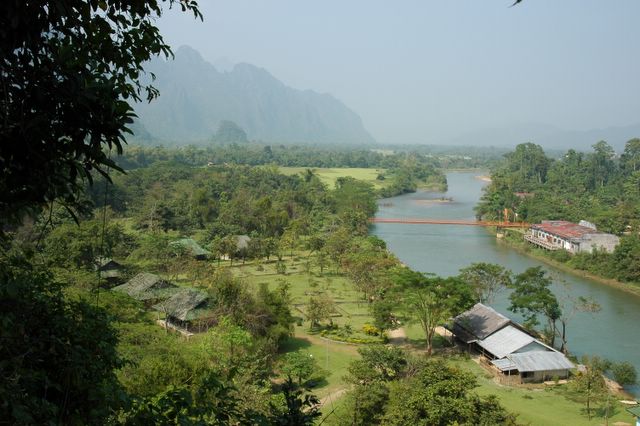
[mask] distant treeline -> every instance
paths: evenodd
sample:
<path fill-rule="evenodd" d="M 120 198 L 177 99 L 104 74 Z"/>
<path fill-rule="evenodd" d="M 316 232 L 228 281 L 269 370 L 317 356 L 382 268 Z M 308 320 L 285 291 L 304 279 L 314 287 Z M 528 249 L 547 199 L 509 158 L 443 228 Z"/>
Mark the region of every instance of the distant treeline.
<path fill-rule="evenodd" d="M 128 147 L 124 155 L 117 157 L 116 161 L 124 170 L 145 167 L 157 162 L 170 161 L 195 166 L 201 166 L 209 164 L 231 164 L 254 165 L 274 164 L 285 167 L 316 167 L 320 168 L 335 167 L 382 168 L 389 169 L 397 167 L 409 156 L 414 157 L 437 168 L 487 168 L 498 163 L 506 150 L 493 148 L 451 147 L 447 150 L 441 147 L 419 146 L 405 146 L 381 148 L 301 145 L 267 145 L 251 143 L 247 144 L 212 145 L 205 147 L 193 145 L 169 148 L 160 146 L 154 147 L 132 145 Z"/>

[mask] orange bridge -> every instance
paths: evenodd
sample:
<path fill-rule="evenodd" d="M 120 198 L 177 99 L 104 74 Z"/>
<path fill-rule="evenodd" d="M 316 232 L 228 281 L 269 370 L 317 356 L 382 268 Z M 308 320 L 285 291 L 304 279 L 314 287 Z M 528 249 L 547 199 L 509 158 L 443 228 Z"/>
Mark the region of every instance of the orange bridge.
<path fill-rule="evenodd" d="M 370 223 L 385 223 L 408 224 L 428 224 L 451 225 L 477 226 L 510 228 L 528 228 L 530 225 L 524 222 L 511 222 L 489 221 L 450 220 L 448 219 L 416 219 L 408 218 L 404 219 L 398 218 L 371 218 Z"/>

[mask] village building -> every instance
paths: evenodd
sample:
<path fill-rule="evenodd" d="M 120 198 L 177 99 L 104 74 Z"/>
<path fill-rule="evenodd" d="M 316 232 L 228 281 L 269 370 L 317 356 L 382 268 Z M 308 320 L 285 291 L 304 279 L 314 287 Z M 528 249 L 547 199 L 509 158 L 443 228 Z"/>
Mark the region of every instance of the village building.
<path fill-rule="evenodd" d="M 210 326 L 214 318 L 214 312 L 208 305 L 208 294 L 191 288 L 182 288 L 177 291 L 169 298 L 153 306 L 153 308 L 160 313 L 164 314 L 164 320 L 159 320 L 162 325 L 189 335 L 193 332 L 197 332 L 205 330 Z"/>
<path fill-rule="evenodd" d="M 627 411 L 628 412 L 632 415 L 634 416 L 636 422 L 636 426 L 640 426 L 640 406 L 635 406 L 637 407 L 628 408 Z"/>
<path fill-rule="evenodd" d="M 124 266 L 110 258 L 102 257 L 98 257 L 95 261 L 94 266 L 95 270 L 99 273 L 100 278 L 105 280 L 110 283 L 116 283 L 120 280 Z"/>
<path fill-rule="evenodd" d="M 450 330 L 458 341 L 467 345 L 469 350 L 473 350 L 481 354 L 485 364 L 493 367 L 498 374 L 508 377 L 512 383 L 539 382 L 556 378 L 568 378 L 570 370 L 576 367 L 567 359 L 565 355 L 538 340 L 519 325 L 488 306 L 478 303 L 469 310 L 455 317 Z"/>
<path fill-rule="evenodd" d="M 148 273 L 142 273 L 138 274 L 126 283 L 115 287 L 112 290 L 126 293 L 131 297 L 137 300 L 150 302 L 151 303 L 168 298 L 175 293 L 177 287 L 173 284 L 165 280 L 154 274 Z"/>
<path fill-rule="evenodd" d="M 211 252 L 203 248 L 194 240 L 190 238 L 185 238 L 175 241 L 171 242 L 170 245 L 174 247 L 178 247 L 183 249 L 197 260 L 206 260 L 211 254 Z"/>
<path fill-rule="evenodd" d="M 558 250 L 562 249 L 574 254 L 583 252 L 590 253 L 596 249 L 611 253 L 619 243 L 619 237 L 615 235 L 598 231 L 594 225 L 586 221 L 582 221 L 578 224 L 566 221 L 558 220 L 551 220 L 536 224 L 531 226 L 528 233 L 524 235 L 525 240 L 549 250 Z"/>

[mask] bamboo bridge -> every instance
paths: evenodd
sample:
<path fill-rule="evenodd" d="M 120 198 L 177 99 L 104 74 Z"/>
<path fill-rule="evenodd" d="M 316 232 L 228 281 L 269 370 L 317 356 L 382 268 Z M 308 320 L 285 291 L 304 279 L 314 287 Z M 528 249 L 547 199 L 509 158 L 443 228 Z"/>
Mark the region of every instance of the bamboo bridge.
<path fill-rule="evenodd" d="M 370 223 L 381 223 L 404 224 L 424 224 L 447 225 L 478 226 L 504 228 L 528 228 L 531 224 L 524 222 L 487 221 L 460 220 L 438 219 L 401 218 L 370 218 Z"/>

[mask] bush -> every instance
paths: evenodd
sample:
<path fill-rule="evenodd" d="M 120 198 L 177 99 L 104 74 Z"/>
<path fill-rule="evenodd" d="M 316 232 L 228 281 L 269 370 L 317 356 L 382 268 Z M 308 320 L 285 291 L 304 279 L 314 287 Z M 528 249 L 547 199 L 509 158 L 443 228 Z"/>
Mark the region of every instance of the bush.
<path fill-rule="evenodd" d="M 365 334 L 373 336 L 379 336 L 381 333 L 380 329 L 370 324 L 365 324 L 362 328 L 362 330 Z"/>

